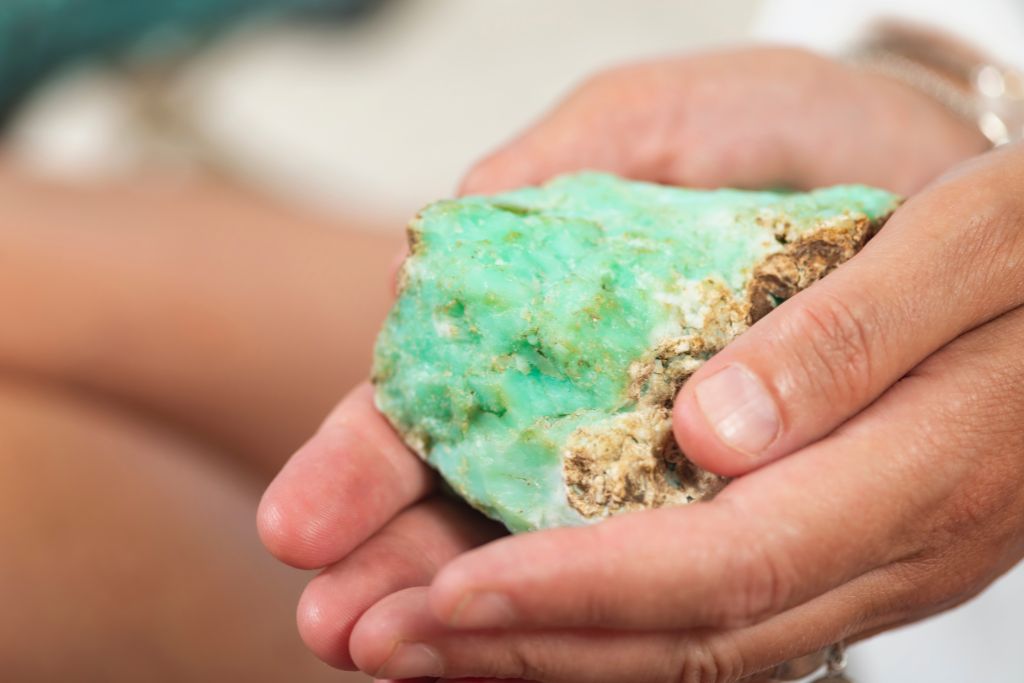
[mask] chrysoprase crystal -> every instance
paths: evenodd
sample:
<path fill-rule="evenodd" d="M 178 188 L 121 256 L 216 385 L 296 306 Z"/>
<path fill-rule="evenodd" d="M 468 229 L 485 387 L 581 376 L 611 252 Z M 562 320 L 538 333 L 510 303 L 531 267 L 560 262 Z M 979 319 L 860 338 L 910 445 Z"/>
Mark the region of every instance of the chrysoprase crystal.
<path fill-rule="evenodd" d="M 438 470 L 458 495 L 514 531 L 583 523 L 620 512 L 709 498 L 725 481 L 692 465 L 677 448 L 671 435 L 670 414 L 674 393 L 699 365 L 773 307 L 855 254 L 899 203 L 892 193 L 861 186 L 837 186 L 803 194 L 729 190 L 697 191 L 628 181 L 604 174 L 588 173 L 560 177 L 543 187 L 433 203 L 409 227 L 411 253 L 400 274 L 400 293 L 376 345 L 374 375 L 377 405 L 411 448 Z"/>

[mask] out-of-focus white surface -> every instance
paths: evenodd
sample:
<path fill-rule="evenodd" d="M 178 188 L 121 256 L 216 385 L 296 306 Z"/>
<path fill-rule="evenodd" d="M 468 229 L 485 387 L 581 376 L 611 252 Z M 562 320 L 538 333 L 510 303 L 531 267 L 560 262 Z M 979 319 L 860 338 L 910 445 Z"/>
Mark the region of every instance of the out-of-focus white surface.
<path fill-rule="evenodd" d="M 260 185 L 340 209 L 356 203 L 409 214 L 428 200 L 451 194 L 462 174 L 474 160 L 534 119 L 581 79 L 606 65 L 741 40 L 747 34 L 755 0 L 725 0 L 711 4 L 658 0 L 397 0 L 368 22 L 348 27 L 308 30 L 253 27 L 236 33 L 187 66 L 170 84 L 170 99 L 196 132 L 216 146 L 232 167 Z M 133 134 L 131 104 L 118 96 L 109 76 L 93 73 L 53 88 L 34 105 L 16 128 L 15 149 L 45 168 L 70 168 L 81 174 L 125 170 L 137 156 L 115 148 L 133 140 L 145 148 L 152 144 Z M 81 78 L 99 79 L 99 92 L 89 93 Z"/>
<path fill-rule="evenodd" d="M 154 162 L 189 167 L 210 153 L 233 172 L 269 190 L 331 208 L 379 209 L 395 216 L 408 215 L 427 201 L 450 193 L 471 161 L 521 128 L 585 75 L 615 62 L 740 41 L 749 29 L 755 1 L 690 2 L 663 0 L 401 0 L 365 26 L 317 31 L 256 27 L 240 31 L 176 73 L 158 99 L 177 117 L 176 123 L 155 125 L 144 113 L 152 101 L 141 101 L 137 83 L 105 70 L 89 69 L 46 90 L 16 125 L 12 142 L 16 154 L 49 171 L 88 176 L 129 173 Z M 1019 567 L 981 597 L 956 611 L 853 647 L 850 673 L 860 683 L 1024 683 L 1024 567 Z M 821 44 L 830 29 L 812 17 L 826 14 L 832 3 L 818 0 L 813 13 L 771 19 L 787 28 L 773 37 L 806 33 L 805 43 Z M 196 149 L 174 147 L 184 138 Z M 939 13 L 946 3 L 928 3 Z M 838 3 L 854 9 L 862 3 Z"/>

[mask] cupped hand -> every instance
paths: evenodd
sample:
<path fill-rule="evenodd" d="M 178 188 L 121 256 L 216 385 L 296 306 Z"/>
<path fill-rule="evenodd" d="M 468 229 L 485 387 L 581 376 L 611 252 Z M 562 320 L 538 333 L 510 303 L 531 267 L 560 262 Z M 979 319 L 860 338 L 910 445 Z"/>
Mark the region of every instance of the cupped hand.
<path fill-rule="evenodd" d="M 897 81 L 800 50 L 785 48 L 757 48 L 696 55 L 614 68 L 590 78 L 535 125 L 479 163 L 467 176 L 460 190 L 465 193 L 485 193 L 543 181 L 561 172 L 580 169 L 605 170 L 636 179 L 693 187 L 778 187 L 807 188 L 852 182 L 870 184 L 905 194 L 913 193 L 954 164 L 987 149 L 988 142 L 973 126 L 967 125 L 930 98 Z"/>
<path fill-rule="evenodd" d="M 783 304 L 721 354 L 724 364 L 751 363 L 767 387 L 787 386 L 821 425 L 833 419 L 829 433 L 782 459 L 737 479 L 710 503 L 629 514 L 583 528 L 550 530 L 502 539 L 450 560 L 427 587 L 409 587 L 378 602 L 361 617 L 351 634 L 350 649 L 360 667 L 395 678 L 419 675 L 517 677 L 553 683 L 736 681 L 843 639 L 854 640 L 939 612 L 970 598 L 1024 557 L 1024 359 L 1024 195 L 1024 147 L 997 151 L 969 163 L 908 201 L 866 250 L 815 286 Z M 677 408 L 678 414 L 699 413 L 699 389 Z"/>
<path fill-rule="evenodd" d="M 258 514 L 258 526 L 263 542 L 279 560 L 300 568 L 326 568 L 307 585 L 297 611 L 298 628 L 308 647 L 324 661 L 339 668 L 354 669 L 347 642 L 353 625 L 368 608 L 387 595 L 411 587 L 428 585 L 440 567 L 459 554 L 501 535 L 499 527 L 455 501 L 437 495 L 435 476 L 404 445 L 373 405 L 371 386 L 364 384 L 352 392 L 327 418 L 317 433 L 294 455 L 265 492 Z"/>
<path fill-rule="evenodd" d="M 486 192 L 543 180 L 560 172 L 595 167 L 642 179 L 691 185 L 808 186 L 844 181 L 866 182 L 905 192 L 913 191 L 954 162 L 982 150 L 985 140 L 934 103 L 904 86 L 800 52 L 788 50 L 748 50 L 617 69 L 590 80 L 534 128 L 478 165 L 464 183 L 464 192 Z M 430 612 L 424 590 L 442 567 L 464 553 L 501 535 L 500 530 L 459 504 L 437 496 L 433 475 L 401 443 L 373 407 L 371 390 L 364 386 L 347 398 L 312 439 L 292 459 L 265 495 L 258 522 L 266 545 L 282 560 L 304 568 L 326 568 L 308 586 L 299 606 L 299 627 L 309 647 L 327 662 L 346 669 L 355 666 L 351 642 L 364 669 L 375 672 L 404 631 L 400 628 L 378 642 L 373 629 L 403 615 L 457 639 L 467 635 L 440 625 L 451 615 Z M 723 545 L 706 543 L 726 523 L 735 535 L 751 523 L 738 512 L 723 512 L 740 493 L 731 493 L 715 505 L 702 506 L 669 523 L 668 511 L 637 516 L 655 526 L 681 524 L 680 539 L 693 539 L 692 552 L 726 560 Z M 566 637 L 581 646 L 566 652 L 591 652 L 590 636 L 618 643 L 615 624 L 598 632 L 557 627 L 554 636 L 542 635 L 525 623 L 522 637 L 554 650 Z M 708 425 L 688 426 L 679 418 L 676 429 L 682 438 L 709 440 L 699 448 L 707 463 L 729 466 L 730 450 L 717 450 Z M 640 656 L 659 643 L 674 650 L 687 641 L 709 654 L 693 631 L 682 642 L 677 628 L 649 638 L 626 632 Z M 496 661 L 520 661 L 522 670 L 540 674 L 518 640 L 487 634 L 492 648 L 508 648 Z M 576 532 L 552 532 L 552 548 L 571 557 Z M 612 533 L 635 522 L 614 521 L 579 533 Z M 758 647 L 780 659 L 785 651 L 763 636 Z M 738 491 L 754 487 L 754 474 L 729 488 Z M 443 608 L 444 585 L 459 588 L 450 577 L 435 590 Z M 762 462 L 783 455 L 776 444 Z M 802 439 L 777 440 L 793 450 Z M 565 608 L 591 614 L 586 603 Z M 354 627 L 364 614 L 357 639 L 351 639 Z M 419 604 L 406 611 L 403 599 Z M 691 535 L 691 524 L 707 536 Z M 801 427 L 804 440 L 814 430 Z M 775 466 L 755 475 L 768 477 Z"/>

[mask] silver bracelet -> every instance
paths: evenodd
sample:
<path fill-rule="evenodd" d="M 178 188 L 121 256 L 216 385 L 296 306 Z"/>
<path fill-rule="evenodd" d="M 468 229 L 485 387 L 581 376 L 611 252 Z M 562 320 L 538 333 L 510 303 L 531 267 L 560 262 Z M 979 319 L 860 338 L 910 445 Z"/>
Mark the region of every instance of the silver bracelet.
<path fill-rule="evenodd" d="M 772 681 L 793 681 L 802 679 L 816 672 L 824 667 L 825 670 L 821 676 L 815 679 L 812 683 L 854 683 L 846 674 L 847 660 L 844 642 L 840 641 L 813 654 L 791 660 L 776 667 L 770 675 Z"/>
<path fill-rule="evenodd" d="M 996 146 L 1024 139 L 1024 72 L 990 64 L 979 66 L 975 71 L 972 80 L 977 96 L 977 124 L 982 133 Z"/>
<path fill-rule="evenodd" d="M 940 104 L 963 121 L 975 127 L 995 146 L 1024 139 L 1024 71 L 997 64 L 972 50 L 954 48 L 947 37 L 930 44 L 926 34 L 900 27 L 890 27 L 881 31 L 876 39 L 863 44 L 847 56 L 847 61 L 860 68 L 889 77 L 917 90 Z"/>

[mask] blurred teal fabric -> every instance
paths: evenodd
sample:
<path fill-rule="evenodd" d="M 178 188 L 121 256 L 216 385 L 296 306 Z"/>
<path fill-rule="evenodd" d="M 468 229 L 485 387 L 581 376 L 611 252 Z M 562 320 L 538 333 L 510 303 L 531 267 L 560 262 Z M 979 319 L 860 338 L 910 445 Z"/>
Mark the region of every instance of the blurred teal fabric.
<path fill-rule="evenodd" d="M 184 41 L 199 40 L 245 17 L 262 13 L 328 12 L 339 17 L 345 17 L 365 9 L 374 0 L 0 0 L 0 122 L 4 119 L 25 94 L 55 69 L 69 61 L 83 57 L 116 54 L 147 39 L 157 45 L 180 44 Z"/>

